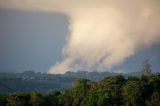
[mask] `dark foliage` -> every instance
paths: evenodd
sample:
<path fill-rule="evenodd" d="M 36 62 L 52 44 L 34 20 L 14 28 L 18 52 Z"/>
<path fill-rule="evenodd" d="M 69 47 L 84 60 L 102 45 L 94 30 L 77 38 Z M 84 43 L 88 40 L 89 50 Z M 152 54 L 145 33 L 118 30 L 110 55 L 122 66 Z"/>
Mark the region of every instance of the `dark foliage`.
<path fill-rule="evenodd" d="M 79 80 L 74 83 L 74 87 L 71 89 L 67 91 L 61 92 L 56 91 L 52 93 L 44 94 L 43 95 L 35 92 L 29 93 L 18 93 L 12 94 L 5 96 L 1 96 L 0 99 L 0 106 L 160 106 L 160 79 L 159 75 L 152 75 L 148 76 L 143 76 L 140 78 L 133 77 L 129 77 L 126 80 L 123 76 L 107 77 L 102 80 L 98 82 L 92 82 L 91 80 L 85 79 Z"/>

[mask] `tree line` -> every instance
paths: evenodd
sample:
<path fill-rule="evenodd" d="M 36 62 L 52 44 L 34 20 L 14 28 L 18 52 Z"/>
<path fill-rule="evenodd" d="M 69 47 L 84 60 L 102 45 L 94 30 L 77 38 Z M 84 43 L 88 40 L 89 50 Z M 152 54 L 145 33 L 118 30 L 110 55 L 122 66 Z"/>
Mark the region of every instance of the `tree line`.
<path fill-rule="evenodd" d="M 0 106 L 160 106 L 160 75 L 158 75 L 142 76 L 141 78 L 133 77 L 123 78 L 125 77 L 118 75 L 120 76 L 111 77 L 107 77 L 100 81 L 96 82 L 86 79 L 78 80 L 74 83 L 72 89 L 62 92 L 57 91 L 52 93 L 46 94 L 40 94 L 35 92 L 29 93 L 17 93 L 4 96 L 0 96 Z"/>

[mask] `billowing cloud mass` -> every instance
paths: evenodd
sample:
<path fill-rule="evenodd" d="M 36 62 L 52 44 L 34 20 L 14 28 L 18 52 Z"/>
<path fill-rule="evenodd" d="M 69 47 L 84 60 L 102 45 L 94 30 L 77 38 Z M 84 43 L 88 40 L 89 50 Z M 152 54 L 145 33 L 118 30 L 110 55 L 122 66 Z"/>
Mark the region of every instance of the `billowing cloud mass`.
<path fill-rule="evenodd" d="M 155 44 L 160 42 L 160 0 L 0 0 L 0 8 L 14 8 L 21 9 L 38 10 L 53 11 L 62 13 L 66 14 L 69 18 L 69 34 L 67 37 L 67 43 L 64 48 L 63 52 L 64 54 L 64 58 L 61 62 L 57 62 L 57 64 L 52 67 L 49 71 L 49 73 L 64 73 L 67 71 L 72 71 L 83 70 L 90 71 L 94 70 L 105 71 L 111 69 L 111 68 L 124 62 L 128 58 L 132 56 L 140 50 L 146 48 L 150 47 Z"/>

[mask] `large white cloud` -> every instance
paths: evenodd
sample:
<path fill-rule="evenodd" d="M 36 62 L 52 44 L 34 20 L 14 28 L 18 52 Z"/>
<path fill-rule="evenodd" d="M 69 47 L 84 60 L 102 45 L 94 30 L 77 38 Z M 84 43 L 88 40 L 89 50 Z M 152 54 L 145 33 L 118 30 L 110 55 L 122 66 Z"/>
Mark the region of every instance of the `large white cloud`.
<path fill-rule="evenodd" d="M 69 18 L 69 24 L 70 22 L 69 28 L 70 34 L 68 37 L 67 43 L 64 48 L 64 56 L 65 54 L 64 60 L 58 63 L 49 70 L 49 73 L 65 73 L 66 71 L 70 71 L 85 70 L 89 71 L 96 70 L 103 71 L 108 70 L 115 66 L 120 64 L 126 60 L 129 57 L 135 54 L 138 50 L 152 46 L 152 45 L 160 42 L 160 4 L 159 0 L 78 0 L 44 0 L 46 1 L 38 0 L 0 0 L 0 7 L 5 8 L 16 8 L 21 9 L 40 10 L 53 11 L 60 12 L 66 14 Z"/>

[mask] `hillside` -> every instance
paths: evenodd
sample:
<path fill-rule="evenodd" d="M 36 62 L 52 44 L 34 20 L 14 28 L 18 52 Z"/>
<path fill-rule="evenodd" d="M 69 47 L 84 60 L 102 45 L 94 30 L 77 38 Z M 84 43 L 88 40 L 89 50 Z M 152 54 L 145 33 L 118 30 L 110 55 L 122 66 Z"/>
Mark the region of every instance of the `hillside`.
<path fill-rule="evenodd" d="M 58 74 L 58 75 L 42 73 L 36 73 L 33 71 L 25 71 L 27 72 L 19 73 L 0 73 L 0 95 L 4 95 L 17 92 L 24 92 L 29 93 L 33 91 L 35 91 L 39 93 L 47 93 L 55 91 L 63 91 L 71 88 L 73 84 L 76 80 L 83 79 L 88 79 L 94 81 L 98 81 L 104 78 L 105 77 L 107 77 L 119 75 L 123 75 L 125 78 L 130 75 L 134 75 L 133 73 L 131 74 L 122 74 L 106 72 L 88 72 L 84 71 L 72 72 L 67 72 L 64 74 Z"/>
<path fill-rule="evenodd" d="M 106 77 L 100 81 L 96 82 L 86 79 L 77 80 L 73 85 L 75 85 L 69 90 L 65 90 L 64 92 L 60 92 L 58 91 L 46 94 L 40 94 L 35 92 L 29 93 L 19 93 L 11 94 L 7 96 L 1 96 L 0 99 L 0 105 L 5 106 L 7 105 L 12 106 L 48 106 L 160 106 L 160 75 L 142 76 L 141 78 L 133 77 L 128 77 L 127 79 L 120 75 L 118 76 L 110 77 Z"/>

